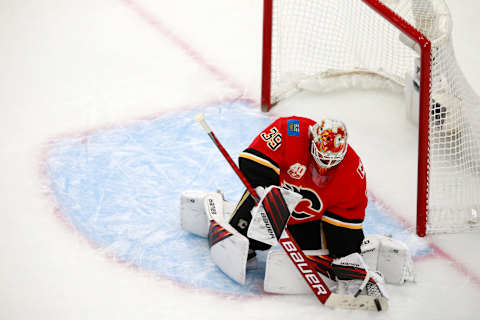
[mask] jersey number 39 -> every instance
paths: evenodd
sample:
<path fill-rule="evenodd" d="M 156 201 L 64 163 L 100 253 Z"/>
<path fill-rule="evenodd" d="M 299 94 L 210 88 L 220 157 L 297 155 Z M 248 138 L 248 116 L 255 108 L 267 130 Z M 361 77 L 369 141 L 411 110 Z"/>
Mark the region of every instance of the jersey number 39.
<path fill-rule="evenodd" d="M 269 133 L 261 133 L 260 137 L 266 142 L 268 147 L 274 151 L 280 147 L 282 140 L 282 136 L 281 134 L 276 127 L 272 127 Z"/>

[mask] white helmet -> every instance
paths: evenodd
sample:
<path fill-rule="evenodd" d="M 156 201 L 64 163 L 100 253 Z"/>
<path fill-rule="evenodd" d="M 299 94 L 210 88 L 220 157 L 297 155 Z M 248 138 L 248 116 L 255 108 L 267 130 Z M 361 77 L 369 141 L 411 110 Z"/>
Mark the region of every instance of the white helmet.
<path fill-rule="evenodd" d="M 326 119 L 309 127 L 312 139 L 311 148 L 311 153 L 319 166 L 326 169 L 330 168 L 340 163 L 343 159 L 347 151 L 347 131 L 344 123 L 338 120 Z"/>

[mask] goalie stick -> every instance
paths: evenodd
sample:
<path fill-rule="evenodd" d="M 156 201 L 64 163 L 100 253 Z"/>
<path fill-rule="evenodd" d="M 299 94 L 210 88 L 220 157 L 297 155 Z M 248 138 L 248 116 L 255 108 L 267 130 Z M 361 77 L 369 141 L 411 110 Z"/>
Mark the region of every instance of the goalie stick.
<path fill-rule="evenodd" d="M 284 228 L 283 233 L 276 235 L 281 246 L 319 301 L 326 306 L 334 308 L 357 309 L 379 311 L 385 311 L 388 307 L 388 301 L 383 297 L 376 297 L 364 295 L 345 295 L 333 293 L 328 287 L 309 261 L 306 256 L 291 235 L 288 228 Z M 253 197 L 258 206 L 260 198 L 255 190 L 248 181 L 207 124 L 203 112 L 195 116 L 195 121 L 200 124 L 214 143 Z M 279 193 L 271 196 L 271 199 L 275 199 L 276 208 L 280 210 L 286 210 L 283 197 Z M 265 210 L 271 217 L 280 215 L 284 216 L 286 213 L 282 211 L 278 212 L 271 212 L 271 206 L 264 206 Z"/>

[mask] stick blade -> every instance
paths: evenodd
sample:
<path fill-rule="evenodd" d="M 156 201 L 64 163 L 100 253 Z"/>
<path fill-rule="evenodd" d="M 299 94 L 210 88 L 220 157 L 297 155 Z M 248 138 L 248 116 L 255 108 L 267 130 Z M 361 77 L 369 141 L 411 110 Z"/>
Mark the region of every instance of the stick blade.
<path fill-rule="evenodd" d="M 328 299 L 325 305 L 332 308 L 351 309 L 355 309 L 373 311 L 388 311 L 388 302 L 386 298 L 382 297 L 376 297 L 364 295 L 360 295 L 356 297 L 352 295 L 345 295 L 332 293 Z"/>

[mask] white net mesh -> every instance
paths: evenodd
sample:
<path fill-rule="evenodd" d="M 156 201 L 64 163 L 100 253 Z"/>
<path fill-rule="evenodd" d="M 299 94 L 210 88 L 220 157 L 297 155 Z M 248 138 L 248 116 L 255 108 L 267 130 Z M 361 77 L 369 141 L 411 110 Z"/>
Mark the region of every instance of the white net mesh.
<path fill-rule="evenodd" d="M 360 0 L 274 0 L 273 6 L 272 40 L 271 103 L 275 102 L 302 88 L 322 92 L 348 87 L 401 89 L 405 84 L 407 74 L 412 74 L 415 69 L 415 59 L 419 57 L 419 52 L 414 43 L 384 18 Z M 480 185 L 480 100 L 465 79 L 456 62 L 451 39 L 451 25 L 450 14 L 443 0 L 379 0 L 428 38 L 432 42 L 430 111 L 429 118 L 429 154 L 428 174 L 427 233 L 454 232 L 480 228 Z"/>

